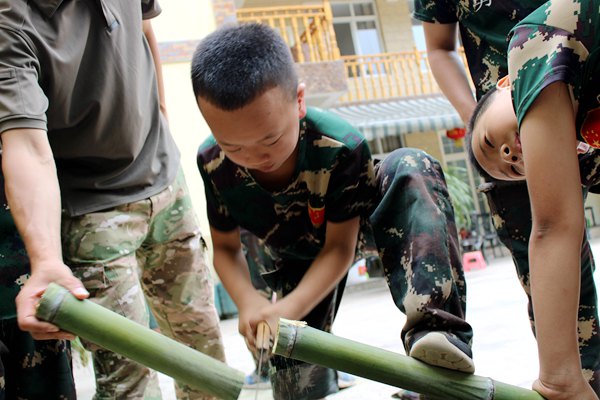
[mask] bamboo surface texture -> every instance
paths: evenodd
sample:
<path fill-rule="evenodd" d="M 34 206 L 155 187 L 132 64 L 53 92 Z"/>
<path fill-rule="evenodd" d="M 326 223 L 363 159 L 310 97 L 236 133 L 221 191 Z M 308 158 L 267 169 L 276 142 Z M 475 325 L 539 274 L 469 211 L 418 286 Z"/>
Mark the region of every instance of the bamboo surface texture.
<path fill-rule="evenodd" d="M 221 362 L 145 327 L 88 300 L 77 300 L 67 289 L 55 284 L 50 284 L 44 294 L 37 309 L 37 317 L 55 324 L 63 330 L 68 331 L 84 339 L 172 377 L 176 380 L 209 394 L 225 400 L 238 399 L 243 385 L 244 373 L 236 370 Z"/>
<path fill-rule="evenodd" d="M 336 336 L 307 326 L 302 322 L 280 319 L 273 350 L 275 354 L 342 371 L 376 381 L 426 395 L 428 399 L 463 400 L 543 400 L 543 397 L 534 391 L 496 381 L 490 378 L 467 374 L 442 368 L 431 366 L 410 357 Z"/>

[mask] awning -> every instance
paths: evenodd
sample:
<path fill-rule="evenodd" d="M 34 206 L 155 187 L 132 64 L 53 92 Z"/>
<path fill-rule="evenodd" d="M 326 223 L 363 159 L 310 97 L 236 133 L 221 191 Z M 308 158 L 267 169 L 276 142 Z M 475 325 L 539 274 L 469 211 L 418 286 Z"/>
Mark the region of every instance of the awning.
<path fill-rule="evenodd" d="M 393 136 L 401 137 L 401 134 L 441 130 L 447 130 L 459 127 L 464 127 L 463 123 L 455 109 L 443 95 L 423 95 L 425 96 L 399 98 L 397 99 L 333 107 L 328 110 L 340 116 L 357 128 L 369 140 L 375 140 Z"/>

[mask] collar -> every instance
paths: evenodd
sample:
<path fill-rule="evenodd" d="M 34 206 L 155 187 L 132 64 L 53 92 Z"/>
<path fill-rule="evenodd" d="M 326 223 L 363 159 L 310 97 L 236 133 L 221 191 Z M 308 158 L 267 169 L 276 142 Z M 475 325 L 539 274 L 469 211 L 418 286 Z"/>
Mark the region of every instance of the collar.
<path fill-rule="evenodd" d="M 62 4 L 63 0 L 31 0 L 42 13 L 48 18 L 52 17 L 58 7 Z"/>

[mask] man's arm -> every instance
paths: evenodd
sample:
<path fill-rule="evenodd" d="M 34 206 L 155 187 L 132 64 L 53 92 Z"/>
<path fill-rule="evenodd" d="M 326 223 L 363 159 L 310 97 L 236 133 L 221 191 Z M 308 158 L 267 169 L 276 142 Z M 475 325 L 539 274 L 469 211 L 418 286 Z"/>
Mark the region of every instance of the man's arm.
<path fill-rule="evenodd" d="M 575 119 L 567 86 L 560 82 L 549 85 L 543 90 L 525 116 L 520 129 L 524 161 L 532 210 L 533 222 L 529 248 L 532 299 L 540 363 L 540 375 L 533 387 L 548 399 L 596 399 L 582 373 L 578 345 L 577 321 L 580 285 L 580 253 L 584 230 L 584 213 L 577 152 L 568 150 L 576 148 Z"/>
<path fill-rule="evenodd" d="M 461 58 L 457 51 L 456 45 L 457 35 L 457 24 L 443 24 L 423 22 L 429 64 L 436 81 L 444 94 L 457 111 L 466 126 L 475 107 L 476 102 L 469 84 L 469 79 Z"/>
<path fill-rule="evenodd" d="M 60 191 L 53 157 L 45 131 L 36 129 L 12 129 L 4 132 L 1 137 L 3 150 L 2 167 L 5 178 L 5 187 L 7 199 L 16 225 L 25 244 L 31 267 L 31 276 L 16 299 L 19 325 L 21 329 L 31 332 L 34 338 L 43 339 L 73 337 L 60 331 L 53 325 L 35 319 L 35 305 L 50 282 L 56 282 L 66 287 L 80 299 L 89 296 L 80 281 L 74 278 L 70 270 L 62 261 L 61 240 L 60 236 L 61 212 Z"/>
<path fill-rule="evenodd" d="M 150 20 L 143 20 L 143 31 L 150 48 L 152 55 L 154 63 L 157 81 L 160 105 L 160 109 L 164 116 L 168 117 L 166 106 L 166 102 L 164 84 L 162 69 L 162 65 L 157 40 L 153 30 L 152 25 Z"/>

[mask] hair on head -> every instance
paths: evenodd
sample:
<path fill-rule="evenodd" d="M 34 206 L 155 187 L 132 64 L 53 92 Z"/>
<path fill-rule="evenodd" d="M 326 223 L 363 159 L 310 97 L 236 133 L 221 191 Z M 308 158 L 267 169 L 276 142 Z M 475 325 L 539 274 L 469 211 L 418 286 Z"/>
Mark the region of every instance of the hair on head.
<path fill-rule="evenodd" d="M 280 35 L 273 29 L 263 24 L 250 23 L 225 26 L 210 34 L 199 43 L 193 56 L 191 69 L 192 83 L 195 96 L 203 98 L 220 109 L 231 111 L 243 107 L 268 90 L 278 86 L 293 99 L 297 94 L 298 79 L 295 65 L 289 48 Z"/>
<path fill-rule="evenodd" d="M 482 167 L 476 159 L 473 152 L 472 145 L 472 139 L 473 131 L 479 119 L 491 103 L 494 96 L 497 92 L 497 90 L 495 86 L 487 92 L 485 94 L 478 102 L 474 110 L 467 126 L 465 138 L 465 143 L 466 149 L 470 163 L 474 167 L 478 174 L 487 180 L 490 176 Z"/>

